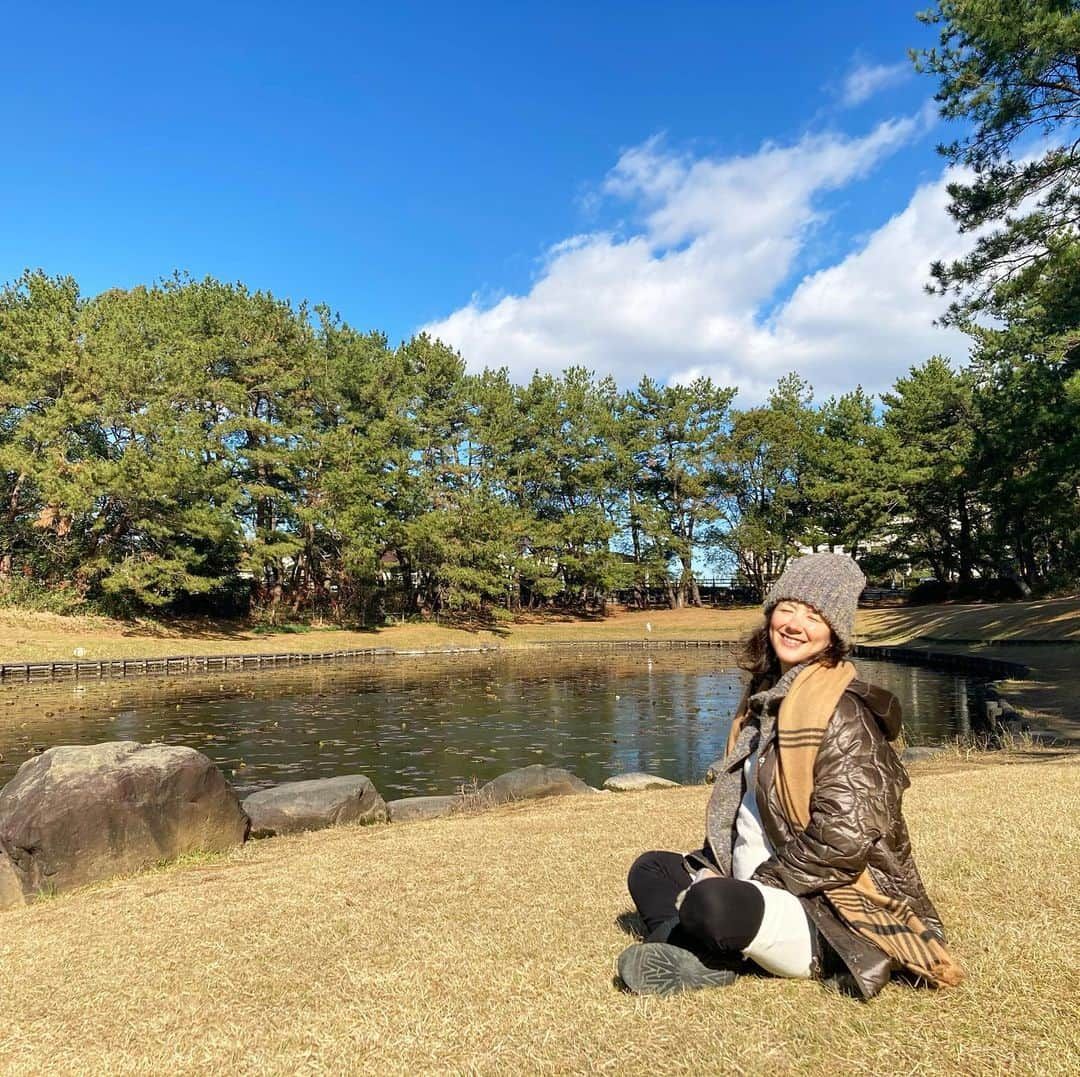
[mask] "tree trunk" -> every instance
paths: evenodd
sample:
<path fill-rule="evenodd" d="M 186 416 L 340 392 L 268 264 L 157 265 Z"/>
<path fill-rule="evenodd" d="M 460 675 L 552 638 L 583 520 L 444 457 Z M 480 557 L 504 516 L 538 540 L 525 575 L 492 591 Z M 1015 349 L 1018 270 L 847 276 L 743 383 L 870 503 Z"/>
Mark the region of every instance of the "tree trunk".
<path fill-rule="evenodd" d="M 672 582 L 669 578 L 665 578 L 665 587 L 669 608 L 674 609 L 682 608 L 683 603 L 682 598 L 681 588 L 678 589 L 673 586 Z"/>
<path fill-rule="evenodd" d="M 688 556 L 680 558 L 682 566 L 682 576 L 680 582 L 680 589 L 684 602 L 696 607 L 702 606 L 699 588 L 693 573 L 691 560 Z"/>
<path fill-rule="evenodd" d="M 971 581 L 972 573 L 971 522 L 966 496 L 961 491 L 958 507 L 958 516 L 960 533 L 959 540 L 959 562 L 958 569 L 960 582 L 965 583 Z"/>

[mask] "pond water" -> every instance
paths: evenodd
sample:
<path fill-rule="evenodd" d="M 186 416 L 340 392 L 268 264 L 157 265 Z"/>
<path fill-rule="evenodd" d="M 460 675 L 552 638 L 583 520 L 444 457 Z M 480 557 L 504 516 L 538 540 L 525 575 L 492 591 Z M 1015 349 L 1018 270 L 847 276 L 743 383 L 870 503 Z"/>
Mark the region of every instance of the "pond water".
<path fill-rule="evenodd" d="M 565 766 L 594 786 L 620 771 L 645 770 L 684 783 L 702 781 L 707 768 L 722 752 L 743 681 L 724 649 L 619 652 L 543 650 L 512 654 L 381 658 L 365 663 L 221 676 L 110 681 L 7 690 L 0 699 L 0 783 L 8 781 L 24 758 L 55 745 L 127 739 L 189 745 L 211 757 L 242 795 L 281 782 L 351 773 L 366 773 L 386 798 L 453 792 L 531 762 Z M 923 743 L 970 731 L 969 715 L 977 714 L 980 684 L 957 674 L 895 663 L 857 659 L 860 675 L 897 693 L 904 707 L 907 741 Z"/>

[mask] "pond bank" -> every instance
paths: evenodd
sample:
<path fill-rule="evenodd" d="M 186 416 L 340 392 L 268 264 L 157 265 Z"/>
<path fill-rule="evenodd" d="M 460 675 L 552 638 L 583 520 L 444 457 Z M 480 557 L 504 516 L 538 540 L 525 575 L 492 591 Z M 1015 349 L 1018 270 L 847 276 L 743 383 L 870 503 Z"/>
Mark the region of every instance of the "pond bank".
<path fill-rule="evenodd" d="M 937 1071 L 944 1053 L 966 1072 L 1075 1073 L 1080 1056 L 1074 1019 L 1080 988 L 1060 931 L 1080 887 L 1080 861 L 1067 854 L 1080 804 L 1080 766 L 1054 753 L 967 758 L 961 755 L 914 769 L 906 809 L 920 865 L 969 978 L 949 993 L 892 986 L 870 1006 L 838 997 L 811 983 L 744 978 L 726 990 L 665 1000 L 631 998 L 613 988 L 614 957 L 629 941 L 617 920 L 628 908 L 625 868 L 645 848 L 686 848 L 698 839 L 708 790 L 702 786 L 636 794 L 571 797 L 399 827 L 331 830 L 255 843 L 211 862 L 176 867 L 4 913 L 0 981 L 7 1005 L 0 1046 L 4 1072 L 330 1072 L 374 1067 L 385 1073 L 640 1072 L 701 1073 L 701 1041 L 685 1029 L 708 1028 L 708 1068 L 716 1071 L 820 1073 L 843 1057 L 882 1073 Z M 1039 916 L 1016 916 L 1035 904 Z"/>

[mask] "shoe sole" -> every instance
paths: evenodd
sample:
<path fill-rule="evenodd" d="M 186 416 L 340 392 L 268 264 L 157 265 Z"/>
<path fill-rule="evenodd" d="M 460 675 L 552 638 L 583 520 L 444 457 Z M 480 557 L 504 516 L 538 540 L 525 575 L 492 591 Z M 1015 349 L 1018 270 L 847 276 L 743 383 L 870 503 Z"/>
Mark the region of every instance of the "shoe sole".
<path fill-rule="evenodd" d="M 641 943 L 626 949 L 618 958 L 618 974 L 625 986 L 634 994 L 668 996 L 690 990 L 729 986 L 738 977 L 734 971 L 726 969 L 712 969 L 703 964 L 693 953 L 680 947 L 665 943 Z"/>

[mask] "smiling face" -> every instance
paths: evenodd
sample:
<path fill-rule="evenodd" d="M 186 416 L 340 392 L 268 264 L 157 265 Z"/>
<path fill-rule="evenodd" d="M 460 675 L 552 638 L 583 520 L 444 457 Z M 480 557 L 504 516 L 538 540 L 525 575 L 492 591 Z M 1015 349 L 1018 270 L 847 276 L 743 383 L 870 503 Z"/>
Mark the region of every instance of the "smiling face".
<path fill-rule="evenodd" d="M 769 620 L 769 636 L 770 642 L 780 662 L 782 672 L 819 655 L 829 647 L 833 638 L 832 629 L 822 616 L 813 607 L 799 601 L 783 600 L 774 607 Z"/>

